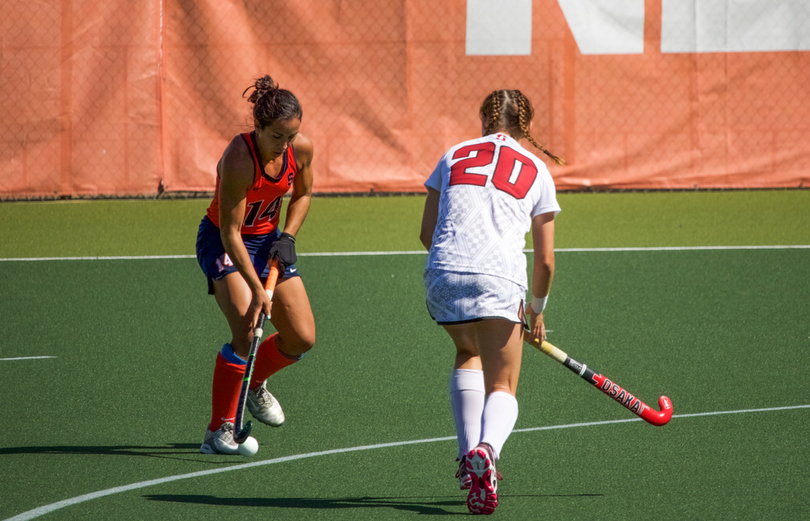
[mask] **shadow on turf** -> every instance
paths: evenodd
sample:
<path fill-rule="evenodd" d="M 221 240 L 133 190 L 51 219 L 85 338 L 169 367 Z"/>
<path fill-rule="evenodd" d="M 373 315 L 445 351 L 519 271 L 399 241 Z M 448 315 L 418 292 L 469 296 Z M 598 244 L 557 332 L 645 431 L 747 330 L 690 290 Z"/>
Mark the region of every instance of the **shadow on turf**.
<path fill-rule="evenodd" d="M 332 499 L 318 498 L 224 498 L 207 495 L 145 495 L 146 500 L 224 506 L 247 507 L 267 507 L 305 509 L 326 510 L 346 508 L 391 508 L 397 510 L 411 511 L 426 515 L 455 515 L 459 512 L 451 512 L 440 508 L 444 506 L 450 506 L 459 507 L 465 505 L 465 500 L 458 498 L 447 499 L 435 498 L 431 501 L 417 500 L 417 498 L 399 497 L 361 497 Z"/>
<path fill-rule="evenodd" d="M 145 495 L 146 499 L 157 501 L 239 507 L 261 507 L 313 509 L 370 508 L 391 508 L 395 510 L 411 511 L 424 515 L 467 515 L 466 512 L 448 511 L 440 507 L 449 506 L 460 508 L 466 505 L 466 497 L 434 497 L 427 501 L 414 497 L 362 497 L 331 499 L 319 498 L 223 498 L 207 495 Z M 580 497 L 603 496 L 603 494 L 572 494 L 568 495 L 554 494 L 537 494 L 535 495 L 505 495 L 501 497 Z"/>
<path fill-rule="evenodd" d="M 141 456 L 170 459 L 180 459 L 187 462 L 189 458 L 177 458 L 172 455 L 189 455 L 192 449 L 199 456 L 199 444 L 175 443 L 162 446 L 59 446 L 41 446 L 0 448 L 0 456 L 11 454 L 51 454 L 100 455 Z M 222 463 L 233 463 L 232 461 Z"/>

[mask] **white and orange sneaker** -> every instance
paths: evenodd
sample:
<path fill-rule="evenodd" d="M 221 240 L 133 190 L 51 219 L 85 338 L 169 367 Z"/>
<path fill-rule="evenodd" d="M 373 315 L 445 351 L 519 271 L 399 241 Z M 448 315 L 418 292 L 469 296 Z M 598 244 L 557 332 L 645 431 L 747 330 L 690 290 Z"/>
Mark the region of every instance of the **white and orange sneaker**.
<path fill-rule="evenodd" d="M 465 464 L 471 480 L 467 501 L 468 510 L 474 514 L 492 514 L 498 505 L 497 490 L 498 475 L 496 469 L 491 447 L 487 444 L 481 443 L 467 454 Z"/>

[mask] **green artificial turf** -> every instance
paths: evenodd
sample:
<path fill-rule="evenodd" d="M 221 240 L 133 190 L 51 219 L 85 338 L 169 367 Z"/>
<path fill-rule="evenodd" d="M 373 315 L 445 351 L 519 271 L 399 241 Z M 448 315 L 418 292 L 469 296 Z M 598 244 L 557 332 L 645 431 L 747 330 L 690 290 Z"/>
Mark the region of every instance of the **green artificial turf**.
<path fill-rule="evenodd" d="M 151 259 L 4 261 L 0 289 L 0 358 L 51 356 L 55 358 L 0 362 L 0 393 L 9 426 L 0 445 L 0 519 L 97 492 L 111 493 L 54 510 L 41 519 L 164 519 L 197 521 L 236 516 L 281 519 L 401 519 L 465 514 L 464 496 L 455 483 L 455 442 L 446 389 L 453 348 L 447 335 L 426 316 L 421 278 L 424 254 L 358 256 L 301 256 L 299 262 L 317 323 L 317 344 L 303 361 L 272 376 L 271 388 L 284 406 L 289 421 L 279 429 L 255 425 L 260 451 L 254 459 L 200 455 L 198 451 L 209 413 L 211 375 L 215 354 L 228 338 L 227 327 L 193 258 Z M 804 375 L 810 338 L 807 327 L 810 249 L 681 251 L 561 251 L 557 258 L 557 274 L 546 317 L 551 341 L 653 405 L 662 393 L 672 398 L 676 415 L 667 427 L 655 428 L 635 420 L 630 413 L 533 348 L 525 348 L 518 395 L 521 414 L 504 451 L 498 516 L 505 519 L 681 520 L 686 519 L 802 519 L 809 516 L 806 434 L 810 428 L 810 392 Z M 809 245 L 808 191 L 753 191 L 598 194 L 561 194 L 556 246 L 561 249 L 661 246 Z M 0 258 L 193 255 L 196 228 L 208 202 L 201 200 L 0 203 Z M 418 236 L 423 196 L 316 198 L 298 243 L 301 253 L 340 251 L 421 251 Z M 123 492 L 111 489 L 165 478 L 176 479 Z M 419 442 L 384 448 L 377 444 Z M 240 464 L 270 462 L 250 469 Z"/>
<path fill-rule="evenodd" d="M 424 255 L 304 257 L 299 260 L 317 322 L 318 342 L 304 360 L 271 377 L 270 388 L 283 405 L 289 421 L 281 428 L 253 427 L 261 448 L 255 459 L 200 455 L 198 449 L 209 413 L 210 380 L 215 354 L 227 337 L 227 328 L 193 259 L 7 262 L 0 288 L 1 357 L 50 355 L 53 359 L 1 363 L 0 391 L 8 417 L 25 419 L 23 427 L 7 430 L 0 448 L 5 472 L 0 493 L 0 519 L 62 500 L 156 479 L 183 478 L 88 500 L 56 510 L 43 519 L 144 519 L 203 520 L 234 516 L 254 516 L 281 519 L 397 519 L 465 514 L 464 497 L 454 481 L 455 440 L 446 391 L 453 350 L 449 337 L 426 316 L 421 278 Z M 511 519 L 562 519 L 646 520 L 656 504 L 656 519 L 800 519 L 806 514 L 808 409 L 776 411 L 754 410 L 810 404 L 803 371 L 809 339 L 805 319 L 810 257 L 805 249 L 562 253 L 547 318 L 551 341 L 653 405 L 661 393 L 673 399 L 676 417 L 661 429 L 636 421 L 607 424 L 597 422 L 636 420 L 631 414 L 555 362 L 526 346 L 518 391 L 521 415 L 503 452 L 500 517 Z M 283 457 L 299 458 L 251 468 L 236 466 Z M 374 448 L 378 444 L 421 441 L 415 444 Z M 226 471 L 192 477 L 191 472 Z M 352 452 L 317 454 L 344 448 Z"/>
<path fill-rule="evenodd" d="M 614 193 L 563 193 L 558 196 L 563 212 L 557 217 L 555 247 L 561 248 L 679 246 L 810 245 L 810 190 L 775 191 Z M 0 203 L 0 258 L 147 255 L 194 255 L 197 228 L 208 204 L 208 200 L 145 200 Z M 306 221 L 298 236 L 298 251 L 303 252 L 376 251 L 419 251 L 423 248 L 418 239 L 424 196 L 375 197 L 315 197 Z"/>

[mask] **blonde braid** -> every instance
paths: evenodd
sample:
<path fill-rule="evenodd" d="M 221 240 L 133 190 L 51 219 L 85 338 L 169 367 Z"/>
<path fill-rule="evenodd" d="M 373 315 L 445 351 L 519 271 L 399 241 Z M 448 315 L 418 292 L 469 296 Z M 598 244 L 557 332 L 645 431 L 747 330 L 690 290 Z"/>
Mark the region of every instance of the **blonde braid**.
<path fill-rule="evenodd" d="M 518 90 L 518 109 L 519 129 L 523 136 L 535 147 L 540 150 L 549 157 L 552 161 L 558 165 L 565 165 L 566 163 L 563 159 L 552 154 L 535 140 L 530 134 L 528 130 L 528 122 L 533 115 L 533 111 L 527 98 Z"/>
<path fill-rule="evenodd" d="M 495 91 L 491 94 L 492 98 L 492 113 L 486 130 L 488 135 L 490 133 L 497 127 L 500 120 L 501 100 L 501 91 Z"/>

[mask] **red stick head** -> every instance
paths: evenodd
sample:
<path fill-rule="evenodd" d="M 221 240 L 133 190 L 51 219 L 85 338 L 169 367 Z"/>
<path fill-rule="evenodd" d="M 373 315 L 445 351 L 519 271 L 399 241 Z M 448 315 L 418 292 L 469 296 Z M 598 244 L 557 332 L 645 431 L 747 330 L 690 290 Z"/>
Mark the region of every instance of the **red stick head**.
<path fill-rule="evenodd" d="M 660 411 L 656 411 L 650 408 L 646 408 L 641 414 L 642 419 L 655 426 L 662 426 L 669 422 L 673 413 L 673 408 L 672 403 L 669 398 L 665 396 L 661 396 L 659 399 Z"/>

